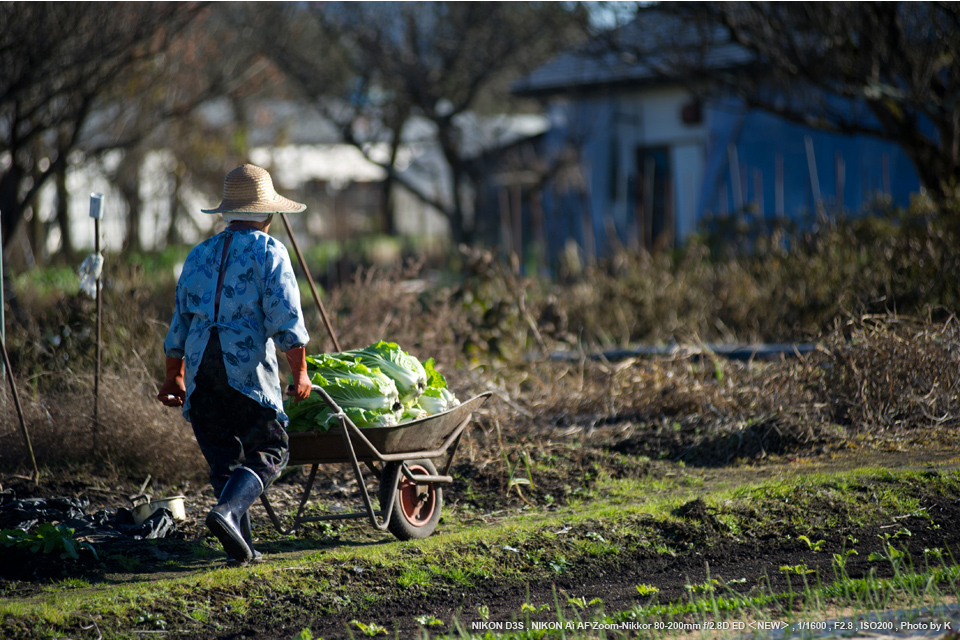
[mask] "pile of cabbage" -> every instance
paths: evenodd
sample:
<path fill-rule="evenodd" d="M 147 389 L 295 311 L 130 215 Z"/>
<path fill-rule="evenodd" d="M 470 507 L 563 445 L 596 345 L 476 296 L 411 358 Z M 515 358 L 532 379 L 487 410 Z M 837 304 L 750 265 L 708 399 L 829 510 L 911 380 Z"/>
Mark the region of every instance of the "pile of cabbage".
<path fill-rule="evenodd" d="M 306 357 L 307 371 L 313 384 L 321 386 L 342 409 L 355 425 L 359 428 L 393 426 L 451 409 L 461 404 L 448 389 L 445 378 L 436 370 L 433 358 L 422 362 L 402 350 L 396 343 L 381 341 L 362 349 Z M 337 424 L 337 419 L 319 393 L 313 393 L 306 399 L 296 404 L 288 397 L 283 404 L 290 421 L 288 431 L 326 431 Z"/>

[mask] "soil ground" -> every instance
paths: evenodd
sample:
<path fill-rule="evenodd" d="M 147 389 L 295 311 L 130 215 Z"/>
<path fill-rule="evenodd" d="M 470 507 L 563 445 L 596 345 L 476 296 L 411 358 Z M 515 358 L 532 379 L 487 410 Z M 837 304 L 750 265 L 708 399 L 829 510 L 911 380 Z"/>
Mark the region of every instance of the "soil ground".
<path fill-rule="evenodd" d="M 362 606 L 346 604 L 335 614 L 315 615 L 316 596 L 285 595 L 282 608 L 259 608 L 219 630 L 190 618 L 181 612 L 168 612 L 164 638 L 289 640 L 306 627 L 318 638 L 348 637 L 350 620 L 374 621 L 402 638 L 421 636 L 416 616 L 433 616 L 447 624 L 439 630 L 450 633 L 453 619 L 468 627 L 479 620 L 478 607 L 486 606 L 491 621 L 515 620 L 524 603 L 553 605 L 556 598 L 601 598 L 606 612 L 622 611 L 644 602 L 635 588 L 640 584 L 657 585 L 659 603 L 683 599 L 688 586 L 713 578 L 748 585 L 767 584 L 768 591 L 802 590 L 802 578 L 778 569 L 803 564 L 825 576 L 832 575 L 832 554 L 842 552 L 850 535 L 859 539 L 858 554 L 849 558 L 846 571 L 851 578 L 892 573 L 889 565 L 868 562 L 869 552 L 883 550 L 881 537 L 892 525 L 839 531 L 825 538 L 823 552 L 811 555 L 805 542 L 772 531 L 754 539 L 733 541 L 719 534 L 720 524 L 700 499 L 683 505 L 684 523 L 665 533 L 681 551 L 674 553 L 633 552 L 576 561 L 555 576 L 523 583 L 482 580 L 472 586 L 440 591 L 420 588 L 398 589 L 396 575 L 372 575 L 359 567 L 343 567 L 341 583 L 352 581 L 379 598 Z M 212 503 L 208 489 L 187 490 L 187 520 L 180 524 L 177 537 L 151 541 L 124 540 L 100 543 L 100 563 L 82 555 L 82 562 L 69 564 L 27 553 L 17 562 L 4 564 L 0 596 L 23 597 L 38 593 L 67 578 L 81 578 L 90 583 L 125 583 L 191 575 L 224 565 L 202 527 L 203 515 Z M 679 480 L 695 476 L 702 484 L 698 493 L 802 473 L 830 473 L 865 466 L 942 470 L 956 459 L 952 450 L 825 454 L 722 468 L 685 468 L 638 459 L 632 467 L 621 459 L 605 471 L 612 475 L 659 474 Z M 310 527 L 293 536 L 281 536 L 272 531 L 261 506 L 253 508 L 259 547 L 269 558 L 294 558 L 343 545 L 395 545 L 390 534 L 379 534 L 365 521 L 350 521 L 335 532 Z M 471 518 L 479 525 L 509 518 L 512 511 L 529 508 L 516 498 L 507 499 L 484 469 L 461 463 L 457 468 L 458 476 L 472 479 L 471 501 L 465 498 L 462 482 L 448 490 L 446 502 L 464 520 Z M 94 478 L 63 481 L 45 480 L 38 485 L 15 477 L 3 478 L 3 489 L 24 497 L 75 496 L 89 501 L 88 512 L 125 506 L 138 487 L 108 486 Z M 960 549 L 960 500 L 955 496 L 929 496 L 924 505 L 939 529 L 911 525 L 910 517 L 895 523 L 915 530 L 908 544 L 912 551 L 927 548 Z M 352 507 L 359 502 L 357 486 L 347 468 L 321 468 L 312 497 L 317 501 Z M 537 491 L 561 496 L 571 480 L 583 473 L 585 459 L 594 470 L 605 457 L 594 449 L 574 464 L 568 457 L 555 474 L 537 478 Z M 305 475 L 298 469 L 271 489 L 271 500 L 279 513 L 292 513 L 301 494 Z M 530 618 L 555 622 L 557 613 L 540 613 Z M 7 630 L 25 631 L 9 620 Z M 584 534 L 573 529 L 558 534 Z M 443 536 L 443 521 L 435 535 Z"/>

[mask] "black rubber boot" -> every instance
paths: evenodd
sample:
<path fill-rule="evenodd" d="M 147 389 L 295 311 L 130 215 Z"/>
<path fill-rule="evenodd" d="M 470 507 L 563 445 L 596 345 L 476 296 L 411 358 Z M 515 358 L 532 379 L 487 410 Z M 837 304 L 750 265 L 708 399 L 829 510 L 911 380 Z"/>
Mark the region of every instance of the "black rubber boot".
<path fill-rule="evenodd" d="M 242 517 L 240 521 L 240 530 L 243 538 L 252 552 L 252 557 L 250 561 L 255 563 L 262 562 L 263 558 L 262 553 L 254 549 L 252 537 L 252 527 L 249 512 L 248 510 Z"/>
<path fill-rule="evenodd" d="M 241 522 L 248 509 L 262 493 L 263 485 L 258 476 L 248 469 L 240 467 L 235 470 L 221 493 L 218 504 L 207 514 L 206 525 L 222 544 L 226 553 L 235 561 L 245 563 L 253 559 L 254 555 L 252 548 L 245 539 L 241 527 Z"/>

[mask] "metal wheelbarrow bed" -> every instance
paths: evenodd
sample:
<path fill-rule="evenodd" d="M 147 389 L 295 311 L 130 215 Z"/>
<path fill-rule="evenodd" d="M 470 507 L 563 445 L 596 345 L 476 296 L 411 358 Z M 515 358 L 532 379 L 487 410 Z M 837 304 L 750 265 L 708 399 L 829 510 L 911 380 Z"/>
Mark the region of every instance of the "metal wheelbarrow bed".
<path fill-rule="evenodd" d="M 453 482 L 448 473 L 462 436 L 473 414 L 489 398 L 489 392 L 478 395 L 447 411 L 391 427 L 357 428 L 322 388 L 315 385 L 312 391 L 321 394 L 341 423 L 325 433 L 305 432 L 290 434 L 290 465 L 312 467 L 291 527 L 285 530 L 270 504 L 266 492 L 260 498 L 273 525 L 281 533 L 289 535 L 305 522 L 368 517 L 375 528 L 382 531 L 388 530 L 401 540 L 427 537 L 433 532 L 439 520 L 442 507 L 442 490 L 439 485 Z M 364 503 L 365 511 L 304 517 L 304 510 L 314 483 L 319 465 L 329 463 L 351 463 Z M 381 509 L 375 510 L 360 468 L 360 461 L 379 479 L 378 497 Z M 447 459 L 439 474 L 432 460 L 445 455 Z"/>
<path fill-rule="evenodd" d="M 358 461 L 363 462 L 379 461 L 383 462 L 414 458 L 434 458 L 443 454 L 455 438 L 466 426 L 473 412 L 483 404 L 489 393 L 477 396 L 447 411 L 390 427 L 357 428 L 351 423 L 334 427 L 325 433 L 315 432 L 302 432 L 289 434 L 291 465 L 307 465 L 317 463 L 350 462 L 349 446 L 352 446 Z M 349 442 L 344 437 L 345 431 L 352 433 Z"/>

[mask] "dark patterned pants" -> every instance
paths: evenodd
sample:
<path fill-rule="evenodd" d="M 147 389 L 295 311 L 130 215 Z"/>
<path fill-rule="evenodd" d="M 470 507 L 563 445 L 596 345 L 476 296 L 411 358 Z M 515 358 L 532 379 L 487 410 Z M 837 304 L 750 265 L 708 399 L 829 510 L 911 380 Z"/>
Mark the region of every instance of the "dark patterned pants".
<path fill-rule="evenodd" d="M 202 453 L 210 466 L 210 482 L 218 498 L 233 470 L 241 465 L 254 472 L 261 480 L 265 489 L 280 476 L 289 459 L 289 439 L 274 409 L 265 407 L 231 387 L 228 382 L 218 332 L 214 328 L 195 378 L 196 387 L 190 397 L 190 418 L 194 433 Z"/>

